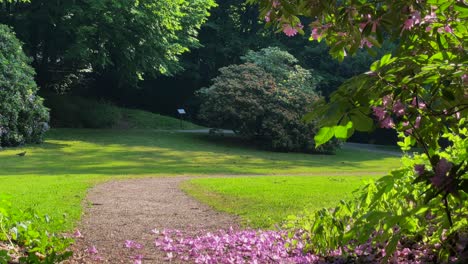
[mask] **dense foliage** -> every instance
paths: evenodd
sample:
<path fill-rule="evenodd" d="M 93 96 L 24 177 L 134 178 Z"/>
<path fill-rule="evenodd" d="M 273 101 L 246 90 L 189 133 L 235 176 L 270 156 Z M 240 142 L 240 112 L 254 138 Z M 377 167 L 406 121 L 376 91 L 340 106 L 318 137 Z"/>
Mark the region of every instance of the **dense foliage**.
<path fill-rule="evenodd" d="M 0 263 L 58 263 L 70 257 L 73 254 L 65 249 L 72 243 L 70 239 L 51 233 L 43 227 L 54 221 L 47 216 L 41 216 L 36 212 L 31 209 L 24 211 L 17 209 L 9 200 L 4 197 L 0 197 Z"/>
<path fill-rule="evenodd" d="M 270 46 L 277 46 L 294 55 L 303 67 L 309 69 L 314 69 L 314 76 L 324 76 L 317 85 L 317 90 L 321 92 L 323 96 L 327 96 L 339 86 L 346 79 L 366 71 L 375 58 L 363 51 L 354 57 L 348 57 L 341 64 L 334 60 L 328 53 L 328 47 L 323 43 L 310 43 L 307 36 L 295 38 L 290 38 L 274 33 L 274 28 L 264 28 L 264 21 L 258 17 L 259 11 L 256 6 L 247 5 L 244 0 L 222 0 L 216 1 L 218 6 L 211 9 L 209 18 L 202 26 L 197 37 L 200 43 L 200 48 L 193 48 L 180 57 L 180 64 L 185 70 L 171 76 L 158 75 L 155 79 L 147 75 L 144 81 L 139 83 L 139 89 L 129 86 L 122 86 L 117 89 L 112 76 L 108 75 L 104 78 L 99 78 L 87 85 L 74 86 L 72 90 L 89 97 L 102 98 L 122 106 L 144 109 L 164 114 L 175 115 L 177 108 L 184 107 L 192 118 L 196 116 L 199 106 L 199 101 L 193 94 L 202 87 L 209 87 L 211 79 L 218 75 L 218 69 L 229 65 L 242 63 L 240 58 L 250 50 L 258 50 Z"/>
<path fill-rule="evenodd" d="M 202 89 L 198 93 L 202 101 L 200 116 L 210 126 L 214 127 L 229 128 L 244 136 L 260 140 L 272 149 L 283 151 L 309 151 L 313 149 L 313 137 L 316 132 L 312 123 L 306 124 L 302 121 L 302 116 L 311 109 L 312 105 L 320 99 L 314 89 L 316 82 L 311 72 L 297 65 L 297 61 L 292 55 L 277 48 L 267 48 L 256 52 L 250 52 L 242 59 L 248 63 L 240 65 L 234 65 L 220 69 L 221 75 L 215 78 L 211 87 Z M 329 144 L 319 150 L 323 151 L 332 151 L 335 145 Z"/>
<path fill-rule="evenodd" d="M 42 98 L 36 95 L 37 87 L 34 81 L 34 70 L 28 65 L 29 60 L 22 51 L 22 45 L 7 26 L 0 25 L 0 125 L 0 146 L 14 146 L 26 143 L 33 143 L 40 142 L 44 133 L 48 128 L 48 110 L 42 105 Z"/>
<path fill-rule="evenodd" d="M 311 93 L 316 93 L 315 89 L 317 85 L 322 78 L 314 72 L 303 68 L 298 64 L 299 62 L 295 57 L 286 51 L 276 47 L 268 47 L 255 52 L 251 50 L 246 55 L 241 57 L 242 62 L 252 63 L 264 69 L 268 73 L 272 75 L 277 85 L 289 90 L 299 90 Z"/>
<path fill-rule="evenodd" d="M 133 85 L 146 74 L 150 76 L 158 74 L 172 74 L 181 69 L 178 60 L 179 56 L 190 48 L 198 46 L 197 31 L 209 15 L 208 10 L 215 5 L 213 0 L 198 0 L 156 1 L 152 0 L 138 1 L 116 0 L 92 1 L 57 1 L 33 0 L 26 3 L 19 3 L 15 1 L 1 1 L 0 10 L 0 21 L 14 27 L 19 37 L 26 45 L 26 51 L 33 59 L 33 65 L 38 73 L 39 86 L 63 85 L 68 75 L 77 76 L 84 72 L 92 72 L 98 76 L 111 75 L 118 85 Z"/>
<path fill-rule="evenodd" d="M 355 53 L 358 49 L 381 45 L 385 36 L 399 41 L 395 53 L 385 55 L 371 66 L 370 71 L 348 81 L 332 96 L 329 104 L 316 113 L 325 117 L 322 128 L 315 139 L 320 144 L 333 137 L 346 138 L 356 130 L 370 130 L 373 126 L 372 113 L 380 126 L 398 130 L 401 141 L 400 145 L 404 151 L 417 144 L 424 149 L 423 154 L 405 158 L 405 166 L 374 184 L 369 184 L 362 192 L 361 198 L 354 202 L 343 205 L 331 212 L 325 210 L 318 213 L 312 225 L 308 225 L 314 250 L 326 250 L 347 244 L 353 246 L 370 237 L 376 242 L 384 242 L 388 256 L 394 252 L 396 245 L 407 239 L 413 242 L 430 242 L 439 254 L 437 261 L 466 261 L 467 253 L 468 206 L 467 201 L 468 185 L 467 136 L 466 119 L 468 111 L 468 67 L 466 42 L 468 38 L 466 19 L 468 15 L 468 5 L 463 1 L 442 1 L 438 0 L 420 1 L 405 0 L 399 1 L 319 1 L 305 0 L 292 4 L 288 1 L 258 1 L 262 6 L 262 15 L 279 26 L 288 36 L 304 32 L 299 15 L 311 18 L 311 39 L 324 40 L 331 46 L 330 53 L 339 59 Z"/>

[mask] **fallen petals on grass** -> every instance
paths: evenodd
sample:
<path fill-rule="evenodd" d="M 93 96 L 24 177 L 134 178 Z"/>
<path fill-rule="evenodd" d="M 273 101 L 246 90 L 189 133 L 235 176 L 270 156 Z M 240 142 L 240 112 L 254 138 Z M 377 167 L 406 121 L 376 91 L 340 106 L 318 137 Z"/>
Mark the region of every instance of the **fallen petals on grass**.
<path fill-rule="evenodd" d="M 306 243 L 304 233 L 299 231 L 295 234 L 285 231 L 272 231 L 248 230 L 236 231 L 231 228 L 226 231 L 210 232 L 195 236 L 184 235 L 180 230 L 162 230 L 155 242 L 156 247 L 166 253 L 166 260 L 171 261 L 177 259 L 183 261 L 208 264 L 215 263 L 231 264 L 252 263 L 367 263 L 381 263 L 386 255 L 384 245 L 375 245 L 371 241 L 353 249 L 343 248 L 344 251 L 340 250 L 331 251 L 327 256 L 316 255 L 306 251 L 304 247 Z M 414 244 L 409 247 L 398 243 L 396 252 L 388 258 L 395 263 L 430 263 L 437 259 L 430 247 Z"/>
<path fill-rule="evenodd" d="M 182 232 L 175 230 L 166 230 L 162 231 L 160 237 L 155 241 L 155 245 L 160 249 L 166 252 L 167 260 L 178 259 L 186 261 L 193 261 L 196 263 L 297 263 L 312 263 L 319 258 L 309 253 L 303 253 L 302 247 L 303 243 L 297 243 L 295 248 L 288 248 L 287 245 L 292 244 L 292 240 L 297 240 L 299 237 L 288 238 L 286 231 L 261 231 L 251 230 L 235 231 L 231 228 L 226 231 L 221 230 L 214 233 L 209 232 L 199 236 L 185 236 Z"/>
<path fill-rule="evenodd" d="M 133 248 L 136 249 L 142 249 L 143 247 L 143 245 L 131 240 L 126 240 L 124 244 L 124 247 L 131 249 Z"/>
<path fill-rule="evenodd" d="M 92 246 L 87 249 L 87 253 L 92 254 L 97 254 L 98 252 L 97 248 L 94 246 Z"/>
<path fill-rule="evenodd" d="M 75 232 L 73 234 L 74 237 L 77 238 L 82 238 L 83 236 L 79 230 L 75 230 Z"/>
<path fill-rule="evenodd" d="M 144 257 L 143 255 L 137 255 L 130 258 L 134 260 L 133 263 L 136 264 L 142 264 L 142 259 L 143 261 Z"/>

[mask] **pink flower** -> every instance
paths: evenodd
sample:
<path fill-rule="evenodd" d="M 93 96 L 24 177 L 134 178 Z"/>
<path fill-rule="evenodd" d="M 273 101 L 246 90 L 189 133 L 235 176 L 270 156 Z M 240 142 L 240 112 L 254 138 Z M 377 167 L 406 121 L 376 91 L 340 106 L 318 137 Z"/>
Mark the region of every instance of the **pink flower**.
<path fill-rule="evenodd" d="M 283 27 L 283 32 L 289 37 L 295 36 L 298 32 L 298 29 L 302 29 L 303 27 L 303 25 L 299 23 L 299 24 L 294 27 L 290 26 L 292 25 L 284 24 Z"/>
<path fill-rule="evenodd" d="M 294 28 L 289 25 L 284 25 L 283 27 L 283 31 L 287 36 L 291 37 L 296 35 L 298 31 Z"/>
<path fill-rule="evenodd" d="M 270 22 L 270 20 L 271 10 L 267 12 L 265 16 L 265 20 L 266 22 Z"/>
<path fill-rule="evenodd" d="M 360 47 L 363 48 L 361 47 L 367 46 L 369 48 L 373 47 L 373 44 L 366 38 L 362 38 L 364 39 L 361 39 Z"/>
<path fill-rule="evenodd" d="M 386 114 L 386 112 L 384 108 L 380 107 L 373 107 L 373 111 L 375 116 L 377 117 L 379 121 L 381 121 L 385 118 Z"/>
<path fill-rule="evenodd" d="M 398 116 L 403 116 L 405 113 L 405 106 L 402 102 L 398 100 L 394 105 L 393 108 L 393 112 Z"/>
<path fill-rule="evenodd" d="M 411 104 L 416 107 L 421 108 L 419 109 L 423 109 L 427 106 L 426 105 L 420 98 L 419 101 L 417 97 L 414 97 Z"/>
<path fill-rule="evenodd" d="M 416 25 L 421 23 L 421 15 L 419 11 L 414 11 L 410 16 L 404 23 L 403 28 L 403 30 L 409 30 L 413 28 Z"/>
<path fill-rule="evenodd" d="M 390 116 L 386 116 L 380 123 L 380 124 L 382 128 L 386 128 L 390 129 L 395 127 L 394 121 L 393 120 Z"/>
<path fill-rule="evenodd" d="M 95 246 L 92 246 L 87 249 L 87 253 L 92 254 L 97 254 L 98 252 L 98 251 Z"/>
<path fill-rule="evenodd" d="M 413 29 L 414 23 L 413 19 L 409 18 L 410 19 L 407 19 L 403 25 L 403 29 L 406 30 L 410 30 L 412 27 Z"/>
<path fill-rule="evenodd" d="M 415 125 L 414 126 L 415 128 L 419 128 L 420 126 L 421 120 L 421 116 L 418 116 L 415 121 Z"/>
<path fill-rule="evenodd" d="M 131 240 L 126 240 L 124 244 L 124 247 L 132 249 L 130 248 L 133 248 L 140 249 L 144 247 L 142 245 Z"/>
<path fill-rule="evenodd" d="M 466 74 L 464 74 L 461 76 L 462 82 L 465 86 L 468 86 L 468 74 L 464 73 Z"/>
<path fill-rule="evenodd" d="M 426 32 L 430 32 L 432 29 L 432 27 L 431 26 L 427 26 L 426 28 Z"/>
<path fill-rule="evenodd" d="M 448 25 L 444 26 L 444 28 L 445 32 L 449 33 L 453 33 L 453 32 L 452 28 Z"/>
<path fill-rule="evenodd" d="M 137 255 L 132 257 L 131 258 L 135 261 L 132 263 L 137 264 L 142 264 L 142 261 L 144 257 L 143 255 Z"/>
<path fill-rule="evenodd" d="M 368 23 L 369 22 L 363 22 L 365 23 L 360 23 L 359 26 L 361 32 L 362 32 L 364 28 L 365 28 Z"/>
<path fill-rule="evenodd" d="M 322 34 L 318 32 L 318 29 L 317 28 L 313 28 L 312 30 L 312 34 L 311 35 L 312 39 L 317 40 L 321 38 L 322 36 Z"/>
<path fill-rule="evenodd" d="M 440 159 L 435 169 L 435 176 L 431 178 L 431 183 L 436 187 L 441 188 L 449 179 L 446 177 L 448 172 L 450 171 L 453 166 L 453 164 L 449 162 L 444 158 Z"/>
<path fill-rule="evenodd" d="M 433 23 L 437 21 L 437 17 L 435 13 L 432 10 L 431 12 L 428 16 L 427 14 L 423 19 L 423 22 L 426 23 Z"/>
<path fill-rule="evenodd" d="M 272 7 L 276 8 L 280 6 L 280 2 L 278 0 L 274 0 L 273 2 L 272 0 Z"/>
<path fill-rule="evenodd" d="M 83 237 L 80 231 L 77 229 L 73 234 L 73 235 L 75 238 L 79 238 Z"/>
<path fill-rule="evenodd" d="M 423 164 L 418 164 L 414 166 L 414 169 L 418 176 L 421 176 L 425 171 L 425 165 Z"/>
<path fill-rule="evenodd" d="M 392 95 L 387 95 L 383 97 L 382 100 L 384 107 L 388 108 L 389 106 L 390 108 L 393 98 L 392 100 Z"/>
<path fill-rule="evenodd" d="M 168 252 L 166 255 L 166 259 L 168 260 L 172 260 L 174 257 L 173 253 L 172 252 Z"/>

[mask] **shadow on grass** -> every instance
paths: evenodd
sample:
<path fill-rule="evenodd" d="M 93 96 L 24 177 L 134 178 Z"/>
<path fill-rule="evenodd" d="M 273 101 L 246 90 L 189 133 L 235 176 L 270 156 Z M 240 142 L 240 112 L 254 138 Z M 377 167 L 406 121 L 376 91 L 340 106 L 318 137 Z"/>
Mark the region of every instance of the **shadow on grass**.
<path fill-rule="evenodd" d="M 327 155 L 272 152 L 260 149 L 249 141 L 245 141 L 235 136 L 213 137 L 197 134 L 162 132 L 147 130 L 83 130 L 62 129 L 54 130 L 48 134 L 46 144 L 29 146 L 21 149 L 29 152 L 24 158 L 14 155 L 19 149 L 11 149 L 0 152 L 0 176 L 29 175 L 68 175 L 83 174 L 106 175 L 196 174 L 298 174 L 335 172 L 344 173 L 354 172 L 373 173 L 385 172 L 399 164 L 397 158 L 386 155 L 353 150 L 339 150 L 336 155 Z"/>

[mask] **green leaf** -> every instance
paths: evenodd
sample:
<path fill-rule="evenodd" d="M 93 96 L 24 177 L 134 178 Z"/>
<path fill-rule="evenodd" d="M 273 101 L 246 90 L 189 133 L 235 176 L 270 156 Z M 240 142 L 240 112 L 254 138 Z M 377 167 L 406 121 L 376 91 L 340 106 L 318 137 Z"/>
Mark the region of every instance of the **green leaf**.
<path fill-rule="evenodd" d="M 345 126 L 335 126 L 334 129 L 334 134 L 336 138 L 342 139 L 346 139 L 348 134 L 348 128 Z"/>
<path fill-rule="evenodd" d="M 350 121 L 349 121 L 346 126 L 335 126 L 334 129 L 334 134 L 336 138 L 341 139 L 347 139 L 349 136 L 349 130 L 352 129 L 353 125 L 354 124 Z"/>
<path fill-rule="evenodd" d="M 380 66 L 383 66 L 391 62 L 391 54 L 387 54 L 383 56 L 380 61 Z"/>
<path fill-rule="evenodd" d="M 352 122 L 354 128 L 358 131 L 366 132 L 372 130 L 374 122 L 373 119 L 359 111 L 354 111 L 349 114 L 349 115 Z"/>
<path fill-rule="evenodd" d="M 315 136 L 314 139 L 316 146 L 317 147 L 329 141 L 335 134 L 334 128 L 332 127 L 322 127 L 319 131 Z"/>

